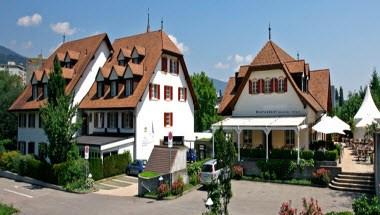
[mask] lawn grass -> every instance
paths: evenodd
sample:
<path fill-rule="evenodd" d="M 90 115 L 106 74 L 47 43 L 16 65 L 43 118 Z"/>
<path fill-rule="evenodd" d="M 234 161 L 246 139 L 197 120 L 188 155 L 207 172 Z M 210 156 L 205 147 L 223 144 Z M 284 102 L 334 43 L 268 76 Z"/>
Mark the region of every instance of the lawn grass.
<path fill-rule="evenodd" d="M 159 176 L 161 175 L 157 173 L 152 171 L 143 171 L 143 172 L 139 174 L 139 178 L 140 177 L 148 179 L 154 178 Z"/>
<path fill-rule="evenodd" d="M 0 203 L 0 215 L 10 215 L 14 214 L 18 212 L 19 211 L 12 206 L 7 205 L 2 203 Z"/>

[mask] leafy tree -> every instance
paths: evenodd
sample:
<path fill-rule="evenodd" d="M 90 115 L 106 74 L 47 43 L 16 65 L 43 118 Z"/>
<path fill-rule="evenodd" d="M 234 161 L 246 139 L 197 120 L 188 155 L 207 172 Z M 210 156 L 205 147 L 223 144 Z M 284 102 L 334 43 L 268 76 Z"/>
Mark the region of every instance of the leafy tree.
<path fill-rule="evenodd" d="M 379 78 L 380 78 L 377 73 L 376 69 L 375 69 L 372 74 L 370 83 L 371 93 L 374 101 L 377 107 L 380 107 L 380 82 Z"/>
<path fill-rule="evenodd" d="M 343 89 L 340 85 L 339 92 L 339 106 L 342 106 L 344 101 Z"/>
<path fill-rule="evenodd" d="M 191 76 L 192 83 L 199 103 L 199 109 L 195 113 L 195 131 L 202 131 L 210 129 L 211 125 L 219 120 L 215 107 L 217 98 L 215 88 L 212 81 L 210 80 L 204 72 L 200 72 L 202 73 L 197 73 Z"/>
<path fill-rule="evenodd" d="M 213 200 L 214 204 L 211 211 L 216 214 L 229 214 L 228 209 L 228 205 L 232 196 L 232 192 L 231 181 L 232 175 L 231 170 L 232 166 L 236 161 L 236 151 L 231 139 L 226 137 L 226 135 L 221 126 L 214 134 L 215 150 L 215 158 L 218 164 L 221 169 L 221 173 L 218 179 L 219 183 L 212 183 L 208 191 L 208 196 Z"/>
<path fill-rule="evenodd" d="M 363 99 L 360 94 L 361 93 L 355 92 L 353 93 L 349 93 L 348 98 L 343 104 L 340 108 L 339 106 L 336 111 L 335 110 L 336 115 L 344 121 L 351 125 L 352 128 L 354 125 L 354 119 L 353 119 L 355 115 L 359 109 L 363 100 Z"/>
<path fill-rule="evenodd" d="M 48 138 L 49 142 L 48 152 L 49 158 L 52 164 L 64 162 L 67 160 L 68 152 L 74 143 L 74 134 L 80 129 L 81 121 L 73 122 L 73 119 L 76 115 L 78 107 L 72 105 L 72 96 L 64 94 L 64 87 L 65 87 L 61 69 L 57 61 L 54 61 L 54 71 L 50 74 L 50 78 L 48 84 L 48 103 L 40 110 L 43 122 L 43 127 Z"/>
<path fill-rule="evenodd" d="M 12 75 L 5 71 L 0 71 L 0 111 L 0 139 L 15 139 L 17 132 L 17 119 L 16 115 L 8 111 L 8 109 L 23 89 L 23 85 L 21 80 L 17 75 Z"/>

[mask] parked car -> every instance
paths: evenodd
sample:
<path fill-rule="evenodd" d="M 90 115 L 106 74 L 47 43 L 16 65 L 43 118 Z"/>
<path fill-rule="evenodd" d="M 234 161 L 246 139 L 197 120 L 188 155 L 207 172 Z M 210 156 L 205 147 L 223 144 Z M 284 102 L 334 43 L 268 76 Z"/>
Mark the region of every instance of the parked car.
<path fill-rule="evenodd" d="M 145 168 L 147 161 L 145 160 L 136 160 L 132 162 L 133 163 L 128 164 L 126 171 L 126 174 L 129 175 L 137 175 L 142 172 Z"/>
<path fill-rule="evenodd" d="M 196 153 L 194 149 L 189 149 L 187 152 L 187 162 L 191 162 L 191 163 L 196 161 Z"/>
<path fill-rule="evenodd" d="M 213 181 L 214 181 L 218 182 L 220 174 L 224 173 L 223 177 L 229 177 L 230 170 L 227 168 L 224 169 L 219 166 L 216 159 L 213 159 L 208 161 L 203 164 L 202 169 L 200 175 L 200 180 L 201 184 L 206 185 L 212 184 L 210 183 Z"/>

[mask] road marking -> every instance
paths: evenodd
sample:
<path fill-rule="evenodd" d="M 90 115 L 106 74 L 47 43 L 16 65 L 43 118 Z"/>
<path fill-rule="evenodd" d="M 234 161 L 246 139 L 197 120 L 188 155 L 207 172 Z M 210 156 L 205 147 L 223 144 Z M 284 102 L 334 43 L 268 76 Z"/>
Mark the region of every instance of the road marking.
<path fill-rule="evenodd" d="M 4 189 L 4 191 L 12 193 L 18 195 L 23 196 L 28 198 L 32 198 L 34 197 L 26 194 L 11 190 L 7 189 Z"/>
<path fill-rule="evenodd" d="M 117 186 L 109 184 L 103 183 L 98 183 L 101 185 L 115 188 L 119 188 L 121 187 Z"/>
<path fill-rule="evenodd" d="M 114 181 L 127 184 L 130 185 L 131 183 L 121 180 L 117 179 L 111 179 Z"/>

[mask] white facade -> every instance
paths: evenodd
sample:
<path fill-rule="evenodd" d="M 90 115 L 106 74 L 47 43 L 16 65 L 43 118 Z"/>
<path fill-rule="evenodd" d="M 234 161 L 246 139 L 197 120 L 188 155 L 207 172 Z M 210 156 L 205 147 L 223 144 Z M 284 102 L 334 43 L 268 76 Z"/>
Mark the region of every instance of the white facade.
<path fill-rule="evenodd" d="M 149 89 L 148 85 L 136 109 L 136 147 L 135 151 L 136 155 L 136 159 L 148 159 L 153 149 L 154 145 L 159 145 L 161 140 L 171 131 L 174 136 L 184 136 L 185 139 L 194 137 L 194 104 L 183 72 L 182 65 L 179 66 L 179 74 L 174 74 L 160 70 L 161 66 L 161 59 L 157 65 L 154 73 L 149 83 L 160 85 L 160 100 L 149 99 Z M 164 85 L 173 86 L 173 99 L 169 101 L 164 100 Z M 164 127 L 164 112 L 169 112 L 173 113 L 173 127 Z M 188 95 L 186 101 L 178 101 L 178 87 L 183 87 L 187 88 Z"/>
<path fill-rule="evenodd" d="M 91 87 L 95 79 L 97 73 L 100 67 L 104 65 L 109 55 L 110 51 L 108 48 L 107 44 L 103 41 L 96 52 L 93 59 L 87 66 L 84 71 L 82 76 L 75 87 L 74 96 L 74 104 L 78 104 L 84 97 L 87 93 Z M 35 154 L 38 154 L 38 143 L 48 143 L 47 137 L 43 129 L 38 127 L 39 116 L 37 110 L 35 118 L 36 124 L 35 128 L 18 128 L 18 136 L 17 138 L 18 142 L 26 142 L 27 146 L 29 142 L 34 142 L 36 147 Z M 27 112 L 23 112 L 27 114 L 33 112 L 29 111 Z M 28 145 L 25 150 L 28 151 Z"/>

